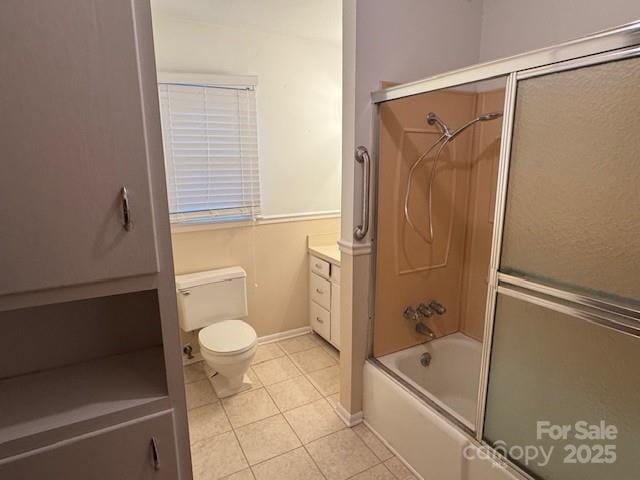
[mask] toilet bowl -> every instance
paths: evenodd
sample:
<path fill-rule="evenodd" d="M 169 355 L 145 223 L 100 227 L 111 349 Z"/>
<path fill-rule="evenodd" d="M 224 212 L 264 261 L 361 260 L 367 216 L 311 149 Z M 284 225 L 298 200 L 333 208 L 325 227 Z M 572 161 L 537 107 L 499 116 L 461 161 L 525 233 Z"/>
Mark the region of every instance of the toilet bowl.
<path fill-rule="evenodd" d="M 248 316 L 246 289 L 246 272 L 239 266 L 175 276 L 178 305 L 178 316 L 181 328 L 186 332 L 198 332 L 198 340 L 202 356 L 206 363 L 206 371 L 218 397 L 223 398 L 250 388 L 251 382 L 246 374 L 257 349 L 257 335 L 254 329 L 242 319 Z"/>
<path fill-rule="evenodd" d="M 209 368 L 209 375 L 213 386 L 219 398 L 223 398 L 250 388 L 252 383 L 246 374 L 257 350 L 257 335 L 254 329 L 248 324 L 241 320 L 224 320 L 201 329 L 198 335 L 198 339 L 202 356 Z"/>

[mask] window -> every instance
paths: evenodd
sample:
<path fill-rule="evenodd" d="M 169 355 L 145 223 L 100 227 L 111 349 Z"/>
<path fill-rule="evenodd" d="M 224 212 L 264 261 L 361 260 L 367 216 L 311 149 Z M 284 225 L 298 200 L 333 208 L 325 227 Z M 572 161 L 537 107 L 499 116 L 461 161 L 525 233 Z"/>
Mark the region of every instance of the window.
<path fill-rule="evenodd" d="M 180 81 L 176 78 L 161 76 L 159 86 L 160 103 L 170 217 L 172 223 L 200 222 L 254 218 L 260 213 L 260 200 L 255 89 L 255 78 L 217 77 L 211 81 Z"/>

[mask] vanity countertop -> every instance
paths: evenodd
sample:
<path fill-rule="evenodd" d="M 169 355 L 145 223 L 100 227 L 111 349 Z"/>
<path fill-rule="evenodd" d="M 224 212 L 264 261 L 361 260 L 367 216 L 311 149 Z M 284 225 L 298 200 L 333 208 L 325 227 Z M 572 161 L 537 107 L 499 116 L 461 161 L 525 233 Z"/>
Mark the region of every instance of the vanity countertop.
<path fill-rule="evenodd" d="M 309 246 L 308 250 L 311 254 L 329 262 L 337 266 L 340 266 L 341 260 L 340 262 L 341 256 L 337 243 L 334 244 Z"/>

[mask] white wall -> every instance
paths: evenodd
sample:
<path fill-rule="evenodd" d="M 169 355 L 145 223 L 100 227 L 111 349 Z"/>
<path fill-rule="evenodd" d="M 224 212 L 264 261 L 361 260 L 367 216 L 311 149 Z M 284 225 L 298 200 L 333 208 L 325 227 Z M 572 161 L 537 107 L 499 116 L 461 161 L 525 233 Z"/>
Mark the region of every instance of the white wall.
<path fill-rule="evenodd" d="M 640 19 L 640 1 L 630 0 L 484 0 L 479 61 L 486 61 L 556 44 L 602 30 Z"/>
<path fill-rule="evenodd" d="M 407 82 L 476 63 L 479 55 L 479 41 L 481 29 L 482 1 L 478 0 L 359 0 L 357 4 L 356 21 L 356 143 L 370 145 L 371 111 L 369 105 L 370 92 L 379 89 L 379 81 Z"/>
<path fill-rule="evenodd" d="M 168 11 L 158 7 L 158 2 L 154 2 L 153 18 L 157 65 L 162 71 L 247 75 L 257 75 L 259 84 L 257 93 L 262 209 L 264 217 L 301 213 L 334 212 L 340 210 L 341 100 L 341 47 L 338 41 L 328 38 L 309 38 L 283 32 L 284 25 L 276 31 L 266 29 L 260 19 L 245 15 L 247 27 L 237 25 L 237 18 L 226 11 L 226 18 L 204 17 L 200 20 L 180 17 L 180 12 Z M 305 9 L 300 11 L 286 11 L 287 21 L 300 25 L 312 12 Z M 339 3 L 335 0 L 336 11 L 333 16 L 337 29 L 339 24 Z M 224 25 L 215 22 L 228 20 L 234 24 Z"/>

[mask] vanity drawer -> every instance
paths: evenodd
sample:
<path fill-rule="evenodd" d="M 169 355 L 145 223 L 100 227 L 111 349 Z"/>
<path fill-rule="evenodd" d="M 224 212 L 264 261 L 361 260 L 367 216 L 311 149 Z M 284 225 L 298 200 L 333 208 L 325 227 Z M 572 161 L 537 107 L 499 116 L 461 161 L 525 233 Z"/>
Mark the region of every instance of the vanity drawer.
<path fill-rule="evenodd" d="M 310 255 L 309 257 L 310 267 L 310 271 L 325 278 L 329 278 L 330 274 L 330 263 L 317 257 Z"/>
<path fill-rule="evenodd" d="M 330 330 L 331 326 L 330 313 L 319 305 L 313 302 L 310 302 L 310 325 L 313 330 L 326 339 L 330 341 Z"/>
<path fill-rule="evenodd" d="M 327 310 L 330 310 L 331 290 L 330 282 L 314 273 L 311 273 L 310 278 L 310 297 L 312 301 L 318 304 Z"/>

